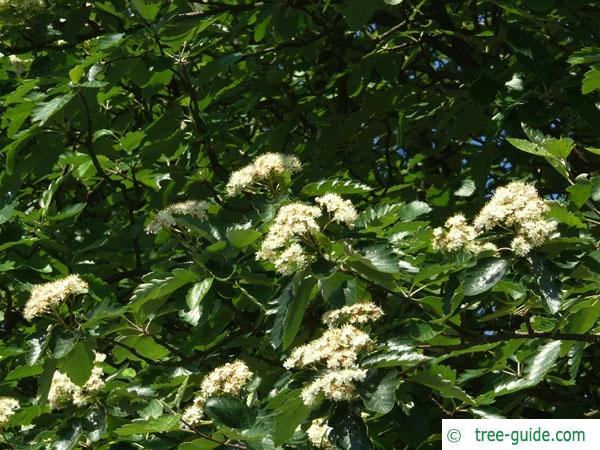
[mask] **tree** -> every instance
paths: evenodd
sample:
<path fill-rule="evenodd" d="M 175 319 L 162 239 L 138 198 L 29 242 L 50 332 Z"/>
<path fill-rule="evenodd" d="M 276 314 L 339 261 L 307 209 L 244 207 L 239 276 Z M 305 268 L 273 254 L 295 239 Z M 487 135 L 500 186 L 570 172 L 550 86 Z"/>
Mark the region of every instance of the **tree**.
<path fill-rule="evenodd" d="M 333 447 L 342 449 L 439 448 L 442 417 L 585 417 L 597 414 L 597 357 L 600 268 L 598 237 L 600 189 L 597 91 L 600 87 L 600 50 L 594 45 L 600 17 L 598 2 L 545 0 L 452 1 L 382 0 L 267 1 L 233 0 L 198 2 L 146 0 L 59 1 L 27 0 L 0 3 L 0 93 L 2 100 L 0 131 L 0 287 L 3 313 L 0 332 L 0 420 L 5 448 L 259 449 Z"/>

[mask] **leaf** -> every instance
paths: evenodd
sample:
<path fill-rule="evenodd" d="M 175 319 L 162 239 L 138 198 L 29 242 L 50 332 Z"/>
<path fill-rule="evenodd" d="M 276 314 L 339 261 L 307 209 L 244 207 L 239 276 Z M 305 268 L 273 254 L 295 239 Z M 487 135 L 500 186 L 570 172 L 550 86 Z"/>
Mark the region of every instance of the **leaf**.
<path fill-rule="evenodd" d="M 459 189 L 454 192 L 455 197 L 456 196 L 463 197 L 467 197 L 471 196 L 475 192 L 476 188 L 475 182 L 471 179 L 464 179 Z"/>
<path fill-rule="evenodd" d="M 89 350 L 83 342 L 78 342 L 68 354 L 60 360 L 60 371 L 69 377 L 73 383 L 79 386 L 83 386 L 87 381 L 90 378 L 93 366 L 94 356 L 91 350 Z"/>
<path fill-rule="evenodd" d="M 256 416 L 249 408 L 240 401 L 236 399 L 228 397 L 211 397 L 206 402 L 204 409 L 207 415 L 213 419 L 216 424 L 237 429 L 247 429 L 253 424 Z"/>
<path fill-rule="evenodd" d="M 12 204 L 7 204 L 0 209 L 0 225 L 1 225 L 11 220 L 17 215 L 16 204 L 17 203 L 10 203 Z"/>
<path fill-rule="evenodd" d="M 340 180 L 335 179 L 331 180 L 322 180 L 318 182 L 306 184 L 302 189 L 301 195 L 308 196 L 319 196 L 327 193 L 348 194 L 364 194 L 370 192 L 372 188 L 362 183 L 351 180 Z"/>
<path fill-rule="evenodd" d="M 153 433 L 160 433 L 178 429 L 180 417 L 179 415 L 166 415 L 159 418 L 139 421 L 134 421 L 115 430 L 115 434 L 122 436 L 139 435 Z"/>
<path fill-rule="evenodd" d="M 504 395 L 535 386 L 540 383 L 553 367 L 559 356 L 562 342 L 558 340 L 544 345 L 540 347 L 538 352 L 526 366 L 524 371 L 525 375 L 523 378 L 516 378 L 497 385 L 494 390 L 496 396 Z"/>
<path fill-rule="evenodd" d="M 449 398 L 455 398 L 473 406 L 477 405 L 474 399 L 453 383 L 439 374 L 427 371 L 425 372 L 421 372 L 409 378 L 408 381 L 415 383 L 421 384 L 430 388 L 437 392 L 444 397 Z"/>
<path fill-rule="evenodd" d="M 596 47 L 588 47 L 573 53 L 568 59 L 568 63 L 574 65 L 586 64 L 590 64 L 600 62 L 600 49 Z"/>
<path fill-rule="evenodd" d="M 309 302 L 316 294 L 316 281 L 313 277 L 300 280 L 295 276 L 283 290 L 278 298 L 269 304 L 273 307 L 267 313 L 275 315 L 274 323 L 269 332 L 271 338 L 271 342 L 274 348 L 282 347 L 282 350 L 286 350 L 292 343 L 297 334 Z"/>
<path fill-rule="evenodd" d="M 595 68 L 591 68 L 585 75 L 582 84 L 581 90 L 582 94 L 586 95 L 596 90 L 600 89 L 600 70 Z"/>
<path fill-rule="evenodd" d="M 362 261 L 367 263 L 377 270 L 384 273 L 396 273 L 400 272 L 400 267 L 398 258 L 394 255 L 392 251 L 384 246 L 378 245 L 363 249 L 363 256 Z"/>
<path fill-rule="evenodd" d="M 359 414 L 350 403 L 338 403 L 327 423 L 332 429 L 328 437 L 332 444 L 338 448 L 344 450 L 369 450 L 373 449 L 373 444 L 369 438 L 366 426 Z"/>
<path fill-rule="evenodd" d="M 285 402 L 277 407 L 274 419 L 273 442 L 275 446 L 279 446 L 288 441 L 292 436 L 299 425 L 310 415 L 311 409 L 305 405 L 301 398 L 301 388 L 290 392 L 286 397 Z"/>
<path fill-rule="evenodd" d="M 47 102 L 38 104 L 33 110 L 31 117 L 33 123 L 38 123 L 39 125 L 43 125 L 58 112 L 61 110 L 72 100 L 75 95 L 74 93 L 68 93 L 61 96 L 54 97 L 54 98 Z"/>
<path fill-rule="evenodd" d="M 183 269 L 175 269 L 172 273 L 172 275 L 161 278 L 154 278 L 141 284 L 135 289 L 128 306 L 129 309 L 138 308 L 148 301 L 157 298 L 165 296 L 175 291 L 181 287 L 195 280 L 198 276 L 194 271 Z M 153 275 L 155 274 L 149 274 L 145 278 Z"/>
<path fill-rule="evenodd" d="M 252 225 L 248 222 L 247 228 L 243 227 L 232 227 L 227 230 L 227 237 L 230 243 L 236 248 L 240 249 L 246 247 L 250 245 L 260 238 L 263 234 L 258 231 L 253 229 L 248 228 Z"/>
<path fill-rule="evenodd" d="M 371 226 L 379 226 L 394 223 L 397 219 L 398 212 L 403 205 L 402 203 L 386 203 L 373 207 L 369 207 L 359 214 L 356 221 L 356 225 L 360 228 L 365 228 Z"/>
<path fill-rule="evenodd" d="M 140 15 L 146 20 L 150 22 L 154 21 L 161 7 L 161 2 L 157 0 L 132 0 L 132 3 Z"/>
<path fill-rule="evenodd" d="M 201 316 L 202 310 L 201 303 L 209 291 L 213 283 L 214 278 L 207 278 L 193 285 L 188 292 L 186 296 L 186 301 L 189 311 L 181 311 L 180 314 L 182 320 L 196 327 Z"/>
<path fill-rule="evenodd" d="M 391 371 L 384 376 L 374 391 L 370 392 L 365 395 L 365 407 L 371 411 L 382 414 L 387 414 L 393 409 L 396 401 L 396 390 L 401 383 L 396 373 Z"/>
<path fill-rule="evenodd" d="M 514 138 L 507 138 L 507 141 L 515 147 L 520 150 L 538 156 L 550 156 L 546 150 L 531 142 L 526 140 Z"/>
<path fill-rule="evenodd" d="M 508 264 L 506 260 L 499 258 L 490 258 L 481 261 L 473 268 L 465 270 L 462 274 L 462 284 L 464 291 L 464 295 L 469 296 L 477 295 L 487 291 L 492 288 L 495 284 L 501 280 L 507 270 Z"/>
<path fill-rule="evenodd" d="M 570 198 L 572 202 L 576 205 L 577 209 L 581 208 L 588 200 L 592 193 L 592 185 L 590 181 L 586 180 L 578 180 L 574 185 L 570 186 L 566 189 L 570 194 Z"/>
<path fill-rule="evenodd" d="M 382 0 L 386 3 L 390 5 L 397 5 L 401 4 L 404 0 Z"/>
<path fill-rule="evenodd" d="M 399 219 L 403 221 L 414 221 L 418 217 L 431 211 L 431 207 L 427 203 L 420 201 L 414 201 L 410 203 L 401 207 L 398 214 Z"/>
<path fill-rule="evenodd" d="M 192 441 L 182 443 L 178 446 L 178 450 L 212 450 L 222 446 L 220 444 L 203 438 L 199 438 Z"/>
<path fill-rule="evenodd" d="M 530 265 L 537 288 L 537 293 L 542 300 L 543 305 L 548 312 L 555 314 L 559 311 L 562 304 L 562 295 L 560 281 L 544 260 L 533 256 L 530 260 Z"/>

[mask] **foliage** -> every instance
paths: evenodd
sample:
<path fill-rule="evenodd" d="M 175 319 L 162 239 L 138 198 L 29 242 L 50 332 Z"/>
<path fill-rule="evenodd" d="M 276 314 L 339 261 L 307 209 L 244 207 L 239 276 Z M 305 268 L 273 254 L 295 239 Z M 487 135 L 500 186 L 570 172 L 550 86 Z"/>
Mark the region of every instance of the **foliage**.
<path fill-rule="evenodd" d="M 312 448 L 307 433 L 314 419 L 325 418 L 328 440 L 340 449 L 439 448 L 441 417 L 580 417 L 597 413 L 600 259 L 598 228 L 600 224 L 599 112 L 600 52 L 594 37 L 600 24 L 599 3 L 580 0 L 419 1 L 375 0 L 274 1 L 48 0 L 44 2 L 3 2 L 0 8 L 0 166 L 0 293 L 1 297 L 0 396 L 16 397 L 20 405 L 1 429 L 6 448 L 247 449 Z M 456 213 L 472 219 L 496 189 L 512 180 L 532 183 L 549 202 L 548 219 L 557 222 L 557 234 L 521 257 L 506 249 L 441 253 L 432 246 L 435 229 Z M 367 374 L 349 401 L 302 402 L 302 391 L 323 368 L 283 368 L 294 349 L 324 335 L 324 312 L 370 300 L 384 310 L 380 322 L 365 327 L 373 343 L 355 362 Z M 294 201 L 308 204 L 330 192 L 351 200 L 358 213 L 353 227 L 319 218 L 317 231 L 304 243 L 307 265 L 282 276 L 270 261 L 255 258 L 279 208 Z M 303 164 L 298 174 L 281 173 L 257 192 L 226 196 L 229 175 L 268 151 L 296 155 Z M 190 428 L 183 417 L 210 371 L 236 360 L 246 363 L 254 377 L 239 394 L 203 398 L 204 417 Z M 34 286 L 78 273 L 88 286 L 86 292 L 71 294 L 57 307 L 29 321 L 22 314 Z M 207 212 L 169 216 L 173 223 L 154 235 L 144 231 L 162 209 L 185 200 L 207 201 Z M 52 410 L 57 369 L 72 381 L 63 388 L 79 394 L 81 402 Z M 102 367 L 102 386 L 89 384 Z"/>

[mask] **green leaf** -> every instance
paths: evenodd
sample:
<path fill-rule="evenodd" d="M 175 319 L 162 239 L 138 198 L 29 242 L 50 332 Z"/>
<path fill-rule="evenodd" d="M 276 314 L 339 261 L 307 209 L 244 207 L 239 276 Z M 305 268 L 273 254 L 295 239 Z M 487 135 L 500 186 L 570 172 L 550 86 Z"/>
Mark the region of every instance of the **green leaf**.
<path fill-rule="evenodd" d="M 168 295 L 172 293 L 181 287 L 197 279 L 198 275 L 194 271 L 183 269 L 175 269 L 170 276 L 159 278 L 152 278 L 153 274 L 149 274 L 144 278 L 151 278 L 138 286 L 134 291 L 129 304 L 129 309 L 139 308 L 145 303 L 150 300 Z"/>
<path fill-rule="evenodd" d="M 550 313 L 555 314 L 559 311 L 563 301 L 560 282 L 553 270 L 551 270 L 543 259 L 535 257 L 532 257 L 530 261 L 531 268 L 537 289 L 537 293 L 540 297 L 545 308 Z"/>
<path fill-rule="evenodd" d="M 340 180 L 335 179 L 331 180 L 324 180 L 306 185 L 302 188 L 301 195 L 308 196 L 319 196 L 327 193 L 348 194 L 364 194 L 370 192 L 372 189 L 368 186 L 359 182 L 351 180 Z"/>
<path fill-rule="evenodd" d="M 256 416 L 254 412 L 239 400 L 228 397 L 211 397 L 206 402 L 204 409 L 208 416 L 214 420 L 216 424 L 237 429 L 246 429 L 252 426 Z"/>
<path fill-rule="evenodd" d="M 220 444 L 203 438 L 199 438 L 192 441 L 187 442 L 183 443 L 178 446 L 178 450 L 212 450 L 222 446 Z"/>
<path fill-rule="evenodd" d="M 472 196 L 476 189 L 476 185 L 475 182 L 471 179 L 464 179 L 466 180 L 462 180 L 462 183 L 459 189 L 454 192 L 455 197 L 456 196 L 463 197 L 467 197 Z"/>
<path fill-rule="evenodd" d="M 83 386 L 91 376 L 94 360 L 94 355 L 92 351 L 88 349 L 83 342 L 78 342 L 68 354 L 60 360 L 60 371 L 69 377 L 73 383 L 79 386 Z"/>
<path fill-rule="evenodd" d="M 467 269 L 461 273 L 462 279 L 462 284 L 464 291 L 464 295 L 468 296 L 472 296 L 480 294 L 489 290 L 497 283 L 501 280 L 507 270 L 508 264 L 506 260 L 499 258 L 491 258 L 480 261 L 474 268 Z"/>
<path fill-rule="evenodd" d="M 75 95 L 73 92 L 55 97 L 47 102 L 39 104 L 33 109 L 31 117 L 33 123 L 38 123 L 39 125 L 43 125 L 58 112 L 64 108 L 73 98 Z"/>
<path fill-rule="evenodd" d="M 153 433 L 161 433 L 179 429 L 179 425 L 180 415 L 166 415 L 159 418 L 139 421 L 134 421 L 115 430 L 115 434 L 122 436 L 139 435 Z"/>
<path fill-rule="evenodd" d="M 271 342 L 274 348 L 282 347 L 282 350 L 286 350 L 292 343 L 298 332 L 307 307 L 310 301 L 316 294 L 316 280 L 312 277 L 299 280 L 299 276 L 295 276 L 283 290 L 278 298 L 270 303 L 272 308 L 267 312 L 275 316 L 273 325 L 269 332 L 271 338 Z"/>
<path fill-rule="evenodd" d="M 368 435 L 367 429 L 359 413 L 348 403 L 339 403 L 335 408 L 328 422 L 328 424 L 332 429 L 329 435 L 329 440 L 338 448 L 344 450 L 370 450 L 374 448 L 372 443 Z"/>
<path fill-rule="evenodd" d="M 565 321 L 566 321 L 563 331 L 567 333 L 586 333 L 595 325 L 600 318 L 600 300 L 596 299 L 584 299 L 577 303 L 571 310 Z"/>
<path fill-rule="evenodd" d="M 297 389 L 289 393 L 286 397 L 285 402 L 277 407 L 274 418 L 273 441 L 274 445 L 279 446 L 288 441 L 292 436 L 299 425 L 303 423 L 310 414 L 311 408 L 305 405 L 300 396 L 302 389 Z"/>
<path fill-rule="evenodd" d="M 538 156 L 550 156 L 546 150 L 531 142 L 526 140 L 514 138 L 507 138 L 507 141 L 515 147 L 520 150 Z"/>
<path fill-rule="evenodd" d="M 546 344 L 539 348 L 537 353 L 525 367 L 524 374 L 526 375 L 522 378 L 514 378 L 499 384 L 494 389 L 495 395 L 499 396 L 509 394 L 521 390 L 535 386 L 541 382 L 554 366 L 560 354 L 561 345 L 561 341 L 557 340 Z"/>
<path fill-rule="evenodd" d="M 600 49 L 596 47 L 588 47 L 573 53 L 568 59 L 569 64 L 575 65 L 596 63 L 600 62 Z"/>
<path fill-rule="evenodd" d="M 578 180 L 574 185 L 570 186 L 566 189 L 570 194 L 571 201 L 575 204 L 578 209 L 586 203 L 590 197 L 592 193 L 592 183 L 587 180 Z"/>
<path fill-rule="evenodd" d="M 374 391 L 369 392 L 365 396 L 365 405 L 368 410 L 381 414 L 387 414 L 393 409 L 396 401 L 396 390 L 401 383 L 396 373 L 392 371 L 386 374 L 381 380 Z"/>
<path fill-rule="evenodd" d="M 247 227 L 234 227 L 227 230 L 227 237 L 230 243 L 236 248 L 240 249 L 246 247 L 250 245 L 259 239 L 263 235 L 259 231 L 252 229 L 248 228 L 252 225 L 248 223 Z"/>
<path fill-rule="evenodd" d="M 399 219 L 403 221 L 414 221 L 418 217 L 424 214 L 428 213 L 432 210 L 430 206 L 426 203 L 421 201 L 414 201 L 410 203 L 401 207 L 398 214 Z"/>
<path fill-rule="evenodd" d="M 157 0 L 132 0 L 132 3 L 140 15 L 146 20 L 150 22 L 154 21 L 161 7 L 161 2 Z"/>
<path fill-rule="evenodd" d="M 586 95 L 596 90 L 600 89 L 600 70 L 596 69 L 597 68 L 592 68 L 585 74 L 581 90 L 582 94 Z"/>
<path fill-rule="evenodd" d="M 448 379 L 444 378 L 440 374 L 427 371 L 424 372 L 421 372 L 409 378 L 410 382 L 421 384 L 430 388 L 437 392 L 444 397 L 449 398 L 455 398 L 475 407 L 476 403 L 471 396 L 470 396 Z"/>
<path fill-rule="evenodd" d="M 193 326 L 197 325 L 202 313 L 201 303 L 209 291 L 213 283 L 214 278 L 207 278 L 193 285 L 188 292 L 186 296 L 186 301 L 189 311 L 181 311 L 180 315 L 183 320 Z"/>

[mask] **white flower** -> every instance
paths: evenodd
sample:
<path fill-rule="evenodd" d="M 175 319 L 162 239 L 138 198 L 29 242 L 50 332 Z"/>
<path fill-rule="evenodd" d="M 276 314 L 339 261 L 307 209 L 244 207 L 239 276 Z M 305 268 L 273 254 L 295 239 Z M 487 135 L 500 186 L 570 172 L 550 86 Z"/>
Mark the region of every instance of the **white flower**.
<path fill-rule="evenodd" d="M 371 350 L 373 346 L 373 342 L 369 336 L 364 332 L 351 325 L 345 325 L 340 328 L 335 328 L 329 329 L 319 338 L 295 349 L 290 356 L 284 363 L 285 368 L 290 369 L 295 367 L 300 368 L 320 362 L 323 362 L 330 369 L 346 368 L 355 366 L 357 362 L 359 353 Z"/>
<path fill-rule="evenodd" d="M 226 187 L 227 194 L 230 196 L 236 195 L 244 191 L 250 191 L 253 186 L 260 185 L 273 180 L 274 177 L 287 173 L 295 173 L 301 169 L 301 164 L 298 158 L 292 155 L 288 155 L 277 153 L 266 153 L 256 158 L 254 162 L 232 173 Z"/>
<path fill-rule="evenodd" d="M 334 448 L 328 437 L 330 432 L 332 431 L 332 428 L 328 426 L 324 418 L 320 418 L 312 421 L 310 426 L 305 433 L 307 433 L 309 442 L 314 446 L 318 448 L 322 448 L 327 449 Z"/>
<path fill-rule="evenodd" d="M 20 405 L 18 401 L 14 398 L 10 397 L 0 397 L 0 426 L 4 425 L 15 413 L 17 409 L 19 409 Z"/>
<path fill-rule="evenodd" d="M 315 202 L 326 209 L 328 213 L 332 215 L 332 220 L 336 222 L 343 223 L 350 227 L 354 226 L 357 216 L 357 212 L 350 200 L 345 200 L 337 194 L 329 193 L 315 199 Z"/>
<path fill-rule="evenodd" d="M 366 370 L 355 368 L 345 369 L 327 372 L 326 374 L 318 378 L 302 390 L 301 395 L 304 404 L 308 406 L 312 406 L 317 403 L 321 397 L 335 401 L 345 401 L 353 399 L 355 396 L 357 387 L 356 382 L 365 380 L 367 372 Z"/>
<path fill-rule="evenodd" d="M 77 275 L 73 274 L 59 280 L 35 286 L 32 290 L 30 297 L 24 308 L 23 315 L 29 321 L 38 316 L 48 312 L 60 305 L 64 300 L 70 296 L 86 293 L 88 290 L 88 284 Z"/>
<path fill-rule="evenodd" d="M 329 311 L 324 314 L 323 319 L 324 324 L 330 327 L 337 326 L 343 323 L 348 323 L 354 325 L 366 323 L 379 320 L 383 316 L 383 311 L 378 306 L 371 302 L 365 302 L 343 307 L 339 309 Z"/>
<path fill-rule="evenodd" d="M 208 218 L 207 211 L 209 204 L 205 201 L 199 201 L 191 200 L 189 201 L 181 202 L 171 205 L 157 213 L 152 221 L 146 226 L 146 232 L 150 234 L 157 234 L 160 230 L 176 225 L 176 221 L 175 216 L 189 215 L 201 220 L 205 220 Z"/>
<path fill-rule="evenodd" d="M 307 265 L 307 257 L 302 246 L 297 243 L 293 243 L 282 252 L 279 255 L 275 260 L 274 263 L 276 270 L 281 273 L 287 275 L 291 274 L 303 268 Z"/>
<path fill-rule="evenodd" d="M 316 220 L 321 215 L 321 211 L 318 207 L 297 203 L 291 203 L 280 208 L 256 256 L 257 259 L 272 262 L 281 273 L 290 273 L 296 268 L 300 268 L 306 265 L 307 261 L 306 255 L 300 245 L 295 240 L 319 231 L 320 227 Z M 290 258 L 287 262 L 284 258 Z"/>

